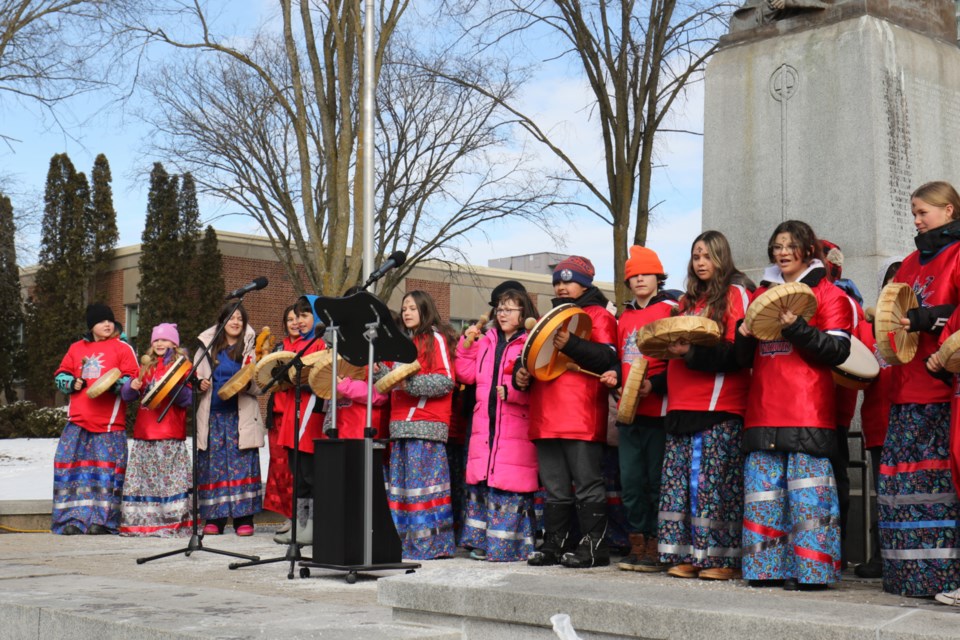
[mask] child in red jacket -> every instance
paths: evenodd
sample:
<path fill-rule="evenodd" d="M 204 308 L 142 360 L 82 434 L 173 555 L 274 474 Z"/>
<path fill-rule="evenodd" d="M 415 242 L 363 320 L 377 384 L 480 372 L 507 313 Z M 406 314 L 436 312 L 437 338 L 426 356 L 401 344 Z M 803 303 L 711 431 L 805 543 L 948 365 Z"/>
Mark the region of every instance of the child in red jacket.
<path fill-rule="evenodd" d="M 434 302 L 427 292 L 413 290 L 403 297 L 401 309 L 402 323 L 416 345 L 421 370 L 392 389 L 389 427 L 391 444 L 388 484 L 389 504 L 396 528 L 401 538 L 404 558 L 417 560 L 451 557 L 455 551 L 449 465 L 445 447 L 451 418 L 454 383 L 453 353 L 454 333 L 440 318 Z"/>
<path fill-rule="evenodd" d="M 665 396 L 650 392 L 648 383 L 647 393 L 637 404 L 636 412 L 630 423 L 617 423 L 619 438 L 618 450 L 623 504 L 626 511 L 631 552 L 617 565 L 622 570 L 653 572 L 666 570 L 666 565 L 658 561 L 657 534 L 661 476 L 666 439 L 665 420 L 667 405 Z M 627 285 L 634 297 L 626 306 L 618 321 L 618 350 L 622 365 L 622 380 L 626 380 L 635 359 L 644 358 L 647 362 L 647 377 L 664 372 L 668 362 L 642 354 L 637 343 L 638 331 L 648 323 L 670 316 L 678 306 L 676 301 L 662 291 L 667 277 L 656 253 L 646 247 L 632 246 L 624 270 Z"/>
<path fill-rule="evenodd" d="M 607 309 L 607 299 L 593 283 L 595 271 L 591 262 L 582 256 L 570 256 L 559 263 L 553 272 L 554 308 L 567 302 L 581 307 L 592 319 L 592 331 L 589 339 L 581 339 L 562 328 L 554 338 L 554 347 L 571 358 L 583 371 L 569 371 L 550 381 L 532 380 L 529 372 L 522 367 L 515 369 L 514 386 L 522 390 L 530 389 L 530 437 L 535 443 L 541 480 L 548 493 L 544 513 L 545 534 L 543 545 L 528 558 L 528 564 L 535 566 L 562 564 L 573 569 L 609 565 L 609 549 L 607 545 L 607 506 L 601 463 L 607 428 L 609 385 L 586 373 L 609 374 L 615 381 L 619 367 L 616 349 L 617 333 L 616 319 Z M 574 552 L 569 537 L 576 506 L 582 537 Z"/>
<path fill-rule="evenodd" d="M 186 408 L 192 404 L 192 389 L 186 385 L 179 393 L 161 422 L 157 422 L 162 410 L 153 410 L 141 404 L 138 410 L 130 450 L 124 489 L 120 534 L 127 536 L 177 537 L 189 534 L 193 524 L 189 496 L 191 481 L 191 458 L 186 442 Z M 121 390 L 121 398 L 128 403 L 139 399 L 164 378 L 179 356 L 187 354 L 179 348 L 179 333 L 175 324 L 162 323 L 153 328 L 143 376 L 126 381 Z"/>
<path fill-rule="evenodd" d="M 119 395 L 123 383 L 140 373 L 133 347 L 120 339 L 120 332 L 111 308 L 101 302 L 87 306 L 86 317 L 89 333 L 71 345 L 55 374 L 57 389 L 69 397 L 68 421 L 59 441 L 54 463 L 54 496 L 51 529 L 53 533 L 66 535 L 118 533 L 121 503 L 127 456 L 125 426 L 126 405 Z M 119 369 L 120 377 L 110 389 L 91 399 L 84 389 L 114 369 Z"/>

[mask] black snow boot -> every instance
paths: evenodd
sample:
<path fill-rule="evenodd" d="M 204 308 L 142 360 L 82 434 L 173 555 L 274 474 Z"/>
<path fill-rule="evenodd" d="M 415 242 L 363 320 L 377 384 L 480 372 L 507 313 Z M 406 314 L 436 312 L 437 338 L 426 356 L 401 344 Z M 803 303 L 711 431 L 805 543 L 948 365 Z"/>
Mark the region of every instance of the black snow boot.
<path fill-rule="evenodd" d="M 608 565 L 610 560 L 610 552 L 606 542 L 607 526 L 607 503 L 583 503 L 578 510 L 579 521 L 583 535 L 576 550 L 562 555 L 561 562 L 566 568 L 588 568 Z"/>
<path fill-rule="evenodd" d="M 527 563 L 532 566 L 549 566 L 558 564 L 563 554 L 571 548 L 570 537 L 570 531 L 573 505 L 569 504 L 546 503 L 544 507 L 544 522 L 545 528 L 544 541 L 540 548 L 529 555 Z"/>

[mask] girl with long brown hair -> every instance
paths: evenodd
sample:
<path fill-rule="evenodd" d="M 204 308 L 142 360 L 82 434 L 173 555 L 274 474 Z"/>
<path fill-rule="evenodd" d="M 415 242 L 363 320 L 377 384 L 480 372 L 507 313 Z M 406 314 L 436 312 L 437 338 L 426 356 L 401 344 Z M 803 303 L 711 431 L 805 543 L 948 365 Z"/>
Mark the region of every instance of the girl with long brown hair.
<path fill-rule="evenodd" d="M 447 440 L 452 410 L 452 395 L 454 387 L 454 331 L 442 321 L 433 300 L 427 292 L 411 291 L 402 298 L 401 316 L 404 327 L 416 345 L 420 370 L 392 390 L 389 429 L 392 440 L 388 480 L 389 503 L 394 521 L 402 542 L 404 558 L 421 560 L 452 556 L 455 550 L 449 466 L 445 446 Z"/>
<path fill-rule="evenodd" d="M 224 329 L 214 341 L 217 325 L 202 332 L 197 340 L 211 347 L 203 358 L 195 361 L 195 370 L 199 383 L 199 402 L 196 418 L 196 433 L 198 450 L 198 492 L 201 518 L 206 522 L 203 531 L 205 535 L 218 535 L 223 533 L 228 518 L 232 518 L 235 533 L 240 536 L 254 535 L 253 516 L 262 509 L 262 488 L 258 449 L 264 445 L 264 431 L 257 395 L 261 392 L 254 381 L 228 400 L 221 400 L 216 392 L 245 365 L 254 360 L 256 332 L 249 326 L 247 312 L 242 305 L 232 312 L 233 303 L 226 303 L 218 314 L 218 325 L 223 323 Z"/>
<path fill-rule="evenodd" d="M 670 360 L 665 373 L 651 379 L 652 390 L 667 394 L 666 445 L 663 464 L 658 531 L 660 560 L 672 564 L 667 573 L 676 577 L 726 580 L 736 577 L 740 564 L 740 523 L 742 519 L 743 456 L 739 449 L 750 371 L 737 368 L 732 357 L 736 323 L 743 318 L 750 299 L 745 277 L 734 265 L 729 244 L 723 234 L 717 231 L 705 231 L 692 244 L 685 295 L 680 300 L 680 313 L 711 318 L 721 327 L 722 342 L 711 347 L 678 343 L 670 348 L 677 358 Z"/>

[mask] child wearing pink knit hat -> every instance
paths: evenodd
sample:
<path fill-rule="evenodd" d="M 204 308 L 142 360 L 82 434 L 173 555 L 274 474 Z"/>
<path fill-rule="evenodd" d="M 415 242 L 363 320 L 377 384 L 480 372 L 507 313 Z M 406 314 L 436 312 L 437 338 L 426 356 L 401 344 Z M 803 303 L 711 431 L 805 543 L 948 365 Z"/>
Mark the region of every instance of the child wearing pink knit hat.
<path fill-rule="evenodd" d="M 121 512 L 120 536 L 179 537 L 189 535 L 193 524 L 188 496 L 191 483 L 190 470 L 190 455 L 186 442 L 186 409 L 192 402 L 192 389 L 187 385 L 181 391 L 161 422 L 156 421 L 163 409 L 151 409 L 142 404 L 138 408 L 127 468 Z M 156 385 L 162 383 L 167 375 L 176 375 L 178 358 L 186 358 L 186 352 L 179 348 L 180 338 L 176 324 L 162 323 L 152 328 L 150 350 L 141 358 L 142 376 L 126 381 L 121 390 L 121 397 L 127 402 L 141 399 Z"/>

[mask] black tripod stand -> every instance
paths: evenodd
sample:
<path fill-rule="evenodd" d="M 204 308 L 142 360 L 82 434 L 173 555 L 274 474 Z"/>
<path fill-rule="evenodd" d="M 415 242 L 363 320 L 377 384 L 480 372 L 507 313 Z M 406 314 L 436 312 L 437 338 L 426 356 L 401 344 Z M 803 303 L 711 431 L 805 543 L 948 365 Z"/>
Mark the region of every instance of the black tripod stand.
<path fill-rule="evenodd" d="M 294 520 L 291 525 L 291 538 L 284 555 L 266 559 L 254 558 L 247 562 L 239 563 L 235 562 L 228 565 L 231 570 L 245 567 L 282 562 L 290 562 L 287 579 L 294 579 L 294 565 L 300 561 L 311 561 L 310 557 L 304 557 L 297 542 L 297 489 L 299 485 L 300 463 L 300 439 L 299 428 L 301 420 L 301 388 L 303 364 L 302 356 L 319 338 L 315 335 L 298 353 L 285 364 L 277 367 L 272 373 L 271 381 L 263 388 L 265 392 L 278 383 L 289 379 L 289 369 L 294 367 L 296 380 L 294 393 L 295 399 L 293 446 L 293 471 L 292 512 Z"/>
<path fill-rule="evenodd" d="M 135 561 L 139 564 L 183 553 L 187 558 L 195 551 L 205 551 L 223 555 L 257 561 L 258 557 L 202 546 L 202 535 L 199 530 L 199 512 L 198 481 L 199 477 L 198 464 L 198 446 L 196 429 L 199 381 L 193 367 L 189 376 L 185 376 L 176 386 L 173 390 L 169 401 L 157 420 L 159 422 L 163 419 L 186 384 L 190 382 L 194 391 L 191 406 L 191 415 L 194 427 L 194 432 L 192 440 L 192 517 L 193 521 L 192 534 L 186 547 L 143 558 L 139 558 Z M 224 321 L 218 324 L 217 329 L 209 344 L 204 344 L 198 358 L 194 361 L 199 362 L 206 358 L 212 363 L 212 359 L 208 353 L 210 348 L 224 329 L 225 325 L 242 302 L 242 296 L 227 315 Z"/>

